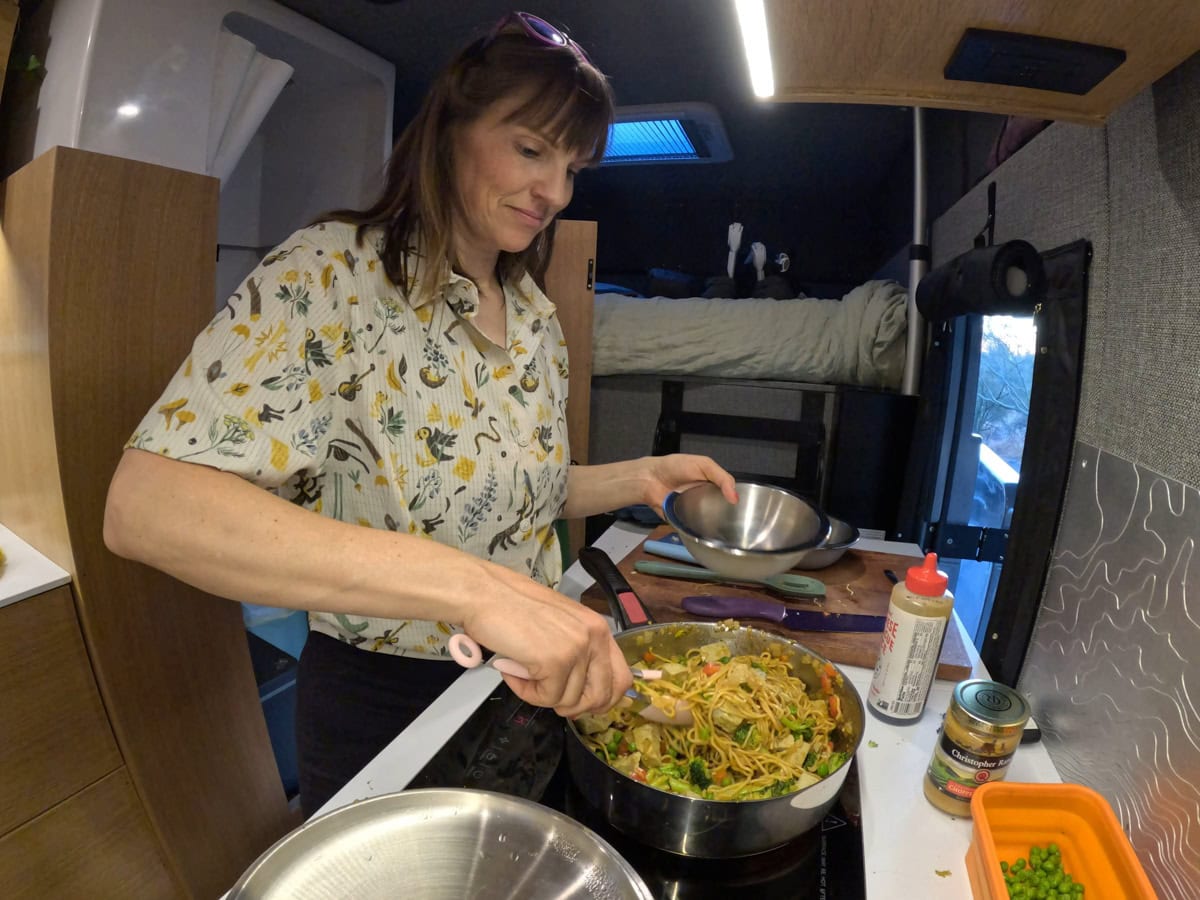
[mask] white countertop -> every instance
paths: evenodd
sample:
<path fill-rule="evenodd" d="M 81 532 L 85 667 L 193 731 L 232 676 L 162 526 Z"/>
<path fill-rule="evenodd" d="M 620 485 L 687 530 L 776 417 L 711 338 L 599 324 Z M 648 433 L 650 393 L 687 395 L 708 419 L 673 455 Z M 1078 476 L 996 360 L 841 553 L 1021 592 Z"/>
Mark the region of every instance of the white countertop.
<path fill-rule="evenodd" d="M 971 838 L 971 819 L 948 816 L 927 803 L 922 792 L 923 778 L 954 683 L 938 680 L 932 688 L 924 715 L 914 724 L 896 727 L 867 714 L 864 738 L 856 756 L 860 785 L 866 883 L 869 900 L 969 900 L 971 893 L 964 860 Z M 367 797 L 403 790 L 501 680 L 490 666 L 468 671 L 319 811 L 320 815 Z M 1024 744 L 1015 755 L 1008 777 L 1011 781 L 1061 781 L 1043 744 Z M 595 543 L 615 560 L 621 560 L 645 538 L 650 529 L 618 522 Z M 562 592 L 576 599 L 593 582 L 576 562 L 564 575 Z M 916 545 L 864 539 L 858 549 L 922 556 Z M 871 677 L 871 669 L 842 665 L 841 669 L 865 698 Z M 974 677 L 987 677 L 973 646 L 955 616 L 954 621 L 974 662 Z"/>
<path fill-rule="evenodd" d="M 0 547 L 8 562 L 0 571 L 0 608 L 70 582 L 70 574 L 48 559 L 4 526 L 0 524 Z"/>

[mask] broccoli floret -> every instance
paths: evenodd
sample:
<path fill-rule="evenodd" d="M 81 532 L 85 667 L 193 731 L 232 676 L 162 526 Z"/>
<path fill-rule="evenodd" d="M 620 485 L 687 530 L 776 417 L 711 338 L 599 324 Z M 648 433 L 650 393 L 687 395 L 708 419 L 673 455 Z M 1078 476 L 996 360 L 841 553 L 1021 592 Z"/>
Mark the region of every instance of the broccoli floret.
<path fill-rule="evenodd" d="M 753 723 L 743 722 L 734 732 L 733 737 L 734 741 L 742 746 L 747 746 L 751 747 L 756 746 L 757 742 L 754 738 L 754 728 Z"/>
<path fill-rule="evenodd" d="M 801 722 L 783 716 L 781 722 L 792 734 L 796 738 L 802 738 L 805 740 L 812 740 L 814 721 L 810 716 Z"/>
<path fill-rule="evenodd" d="M 791 792 L 795 789 L 795 779 L 787 780 L 776 780 L 775 783 L 761 792 L 766 796 L 771 797 L 779 797 Z"/>
<path fill-rule="evenodd" d="M 712 780 L 709 774 L 704 760 L 700 758 L 692 758 L 689 763 L 688 770 L 691 783 L 702 790 L 706 788 L 712 784 Z"/>

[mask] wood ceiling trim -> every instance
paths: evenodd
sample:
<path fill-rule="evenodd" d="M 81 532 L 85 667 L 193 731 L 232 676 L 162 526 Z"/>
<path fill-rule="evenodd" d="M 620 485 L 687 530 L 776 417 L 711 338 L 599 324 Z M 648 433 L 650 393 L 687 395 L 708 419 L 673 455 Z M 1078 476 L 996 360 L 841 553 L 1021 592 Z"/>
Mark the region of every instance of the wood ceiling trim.
<path fill-rule="evenodd" d="M 1004 0 L 765 0 L 776 85 L 775 101 L 846 102 L 928 106 L 1031 116 L 1097 124 L 1147 86 L 1200 50 L 1200 3 L 1195 0 Z M 1127 60 L 1085 96 L 945 79 L 942 72 L 967 27 L 1010 31 L 1119 48 L 1127 52 Z"/>

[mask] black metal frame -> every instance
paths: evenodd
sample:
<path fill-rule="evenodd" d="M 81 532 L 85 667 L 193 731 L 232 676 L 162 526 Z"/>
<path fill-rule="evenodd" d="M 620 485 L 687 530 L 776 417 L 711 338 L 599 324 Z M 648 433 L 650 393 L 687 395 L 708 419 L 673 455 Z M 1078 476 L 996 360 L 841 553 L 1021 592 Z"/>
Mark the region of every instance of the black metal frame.
<path fill-rule="evenodd" d="M 795 444 L 796 448 L 795 474 L 792 478 L 737 471 L 732 474 L 781 485 L 821 503 L 821 489 L 824 482 L 823 451 L 827 436 L 819 411 L 809 411 L 808 416 L 795 420 L 694 412 L 683 409 L 684 382 L 667 379 L 662 382 L 660 415 L 655 428 L 652 456 L 679 452 L 682 434 L 724 437 Z M 811 403 L 805 398 L 802 402 L 809 407 Z"/>
<path fill-rule="evenodd" d="M 1089 265 L 1093 254 L 1090 242 L 1080 240 L 1042 254 L 1048 282 L 1045 299 L 1035 310 L 1038 340 L 1026 436 L 1006 558 L 1003 566 L 980 658 L 996 680 L 1015 688 L 1031 639 L 1041 603 L 1063 505 L 1071 460 L 1081 387 Z"/>
<path fill-rule="evenodd" d="M 958 401 L 966 373 L 954 363 L 972 330 L 964 317 L 971 313 L 1033 315 L 1037 331 L 1037 350 L 1020 478 L 1000 578 L 979 655 L 994 679 L 1014 687 L 1020 674 L 1041 601 L 1065 493 L 1073 443 L 1081 381 L 1088 269 L 1092 254 L 1090 242 L 1080 240 L 1040 254 L 1047 279 L 1045 289 L 1020 307 L 981 309 L 978 297 L 942 303 L 943 313 L 953 317 L 935 323 L 922 374 L 922 390 L 895 536 L 933 550 L 938 536 L 933 512 L 945 506 L 939 461 L 949 453 L 945 443 L 955 437 L 946 426 L 956 418 L 950 400 Z"/>

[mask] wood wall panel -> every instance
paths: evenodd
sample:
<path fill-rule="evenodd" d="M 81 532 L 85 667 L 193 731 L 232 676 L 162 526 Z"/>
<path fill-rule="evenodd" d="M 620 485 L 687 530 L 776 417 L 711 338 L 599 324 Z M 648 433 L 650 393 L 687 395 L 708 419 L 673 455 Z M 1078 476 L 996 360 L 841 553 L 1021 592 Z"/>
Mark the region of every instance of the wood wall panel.
<path fill-rule="evenodd" d="M 99 696 L 76 617 L 70 587 L 63 586 L 0 609 L 0 736 L 0 835 L 8 832 L 121 766 L 121 759 Z"/>
<path fill-rule="evenodd" d="M 55 167 L 53 156 L 47 153 L 21 170 L 21 177 L 4 181 L 3 205 L 0 209 L 0 382 L 5 393 L 0 442 L 0 521 L 64 569 L 71 570 L 71 554 L 59 473 L 53 419 L 49 351 L 48 295 L 51 205 Z"/>
<path fill-rule="evenodd" d="M 557 223 L 552 258 L 544 280 L 547 295 L 556 306 L 569 351 L 569 392 L 567 413 L 571 460 L 582 465 L 588 462 L 589 425 L 593 338 L 594 290 L 589 284 L 589 263 L 595 272 L 597 223 L 593 221 L 562 220 Z M 574 560 L 584 540 L 584 520 L 569 523 L 570 540 L 569 557 Z"/>
<path fill-rule="evenodd" d="M 1098 124 L 1135 95 L 1200 50 L 1200 3 L 1190 0 L 919 0 L 766 0 L 766 10 L 776 88 L 775 100 L 811 102 L 872 103 L 942 107 Z M 1125 49 L 1127 59 L 1086 95 L 944 79 L 943 72 L 967 27 L 1014 32 Z"/>
<path fill-rule="evenodd" d="M 46 900 L 50 898 L 86 898 L 90 900 L 171 900 L 187 896 L 171 874 L 127 773 L 121 768 L 18 829 L 0 838 L 0 870 L 5 900 Z"/>
<path fill-rule="evenodd" d="M 0 0 L 0 89 L 2 89 L 7 69 L 19 16 L 19 7 L 18 0 Z"/>
<path fill-rule="evenodd" d="M 216 179 L 74 149 L 54 148 L 6 181 L 4 235 L 12 248 L 5 266 L 19 271 L 5 277 L 21 289 L 2 298 L 4 320 L 41 326 L 16 332 L 20 363 L 3 365 L 24 373 L 32 394 L 6 396 L 25 432 L 0 430 L 0 460 L 14 460 L 27 484 L 0 487 L 0 519 L 74 575 L 80 617 L 94 669 L 122 756 L 168 859 L 190 897 L 220 896 L 254 858 L 292 825 L 259 702 L 239 607 L 107 552 L 101 529 L 107 487 L 126 440 L 190 349 L 191 342 L 213 315 L 218 184 Z M 27 517 L 39 515 L 65 522 L 65 537 Z"/>

